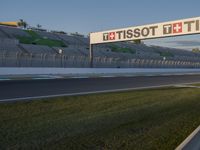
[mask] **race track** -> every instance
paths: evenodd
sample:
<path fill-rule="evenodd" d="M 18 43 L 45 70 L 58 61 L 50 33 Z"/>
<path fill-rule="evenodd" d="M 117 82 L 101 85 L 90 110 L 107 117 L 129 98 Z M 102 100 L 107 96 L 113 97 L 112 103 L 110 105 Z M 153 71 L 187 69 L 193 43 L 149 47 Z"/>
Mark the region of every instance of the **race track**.
<path fill-rule="evenodd" d="M 94 78 L 79 78 L 61 79 L 39 80 L 35 80 L 13 81 L 0 81 L 0 102 L 16 101 L 21 100 L 29 100 L 42 98 L 62 96 L 77 95 L 81 95 L 95 93 L 112 92 L 117 91 L 121 91 L 135 89 L 149 88 L 163 86 L 178 84 L 200 82 L 200 75 L 175 75 L 173 76 L 154 76 L 132 77 L 116 77 Z"/>

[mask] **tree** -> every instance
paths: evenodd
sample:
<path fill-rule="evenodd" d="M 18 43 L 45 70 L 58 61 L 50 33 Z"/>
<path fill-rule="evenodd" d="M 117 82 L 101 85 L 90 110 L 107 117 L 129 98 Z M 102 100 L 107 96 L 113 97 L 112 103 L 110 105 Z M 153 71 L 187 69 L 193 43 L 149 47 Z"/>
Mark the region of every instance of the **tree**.
<path fill-rule="evenodd" d="M 43 25 L 37 24 L 37 28 L 40 29 L 42 26 Z"/>
<path fill-rule="evenodd" d="M 20 19 L 18 25 L 24 27 L 22 28 L 27 28 L 28 25 L 27 22 L 22 19 Z"/>
<path fill-rule="evenodd" d="M 141 40 L 134 40 L 134 43 L 137 44 L 141 44 Z"/>
<path fill-rule="evenodd" d="M 200 49 L 199 48 L 195 48 L 191 50 L 193 51 L 191 52 L 199 53 L 200 51 Z"/>

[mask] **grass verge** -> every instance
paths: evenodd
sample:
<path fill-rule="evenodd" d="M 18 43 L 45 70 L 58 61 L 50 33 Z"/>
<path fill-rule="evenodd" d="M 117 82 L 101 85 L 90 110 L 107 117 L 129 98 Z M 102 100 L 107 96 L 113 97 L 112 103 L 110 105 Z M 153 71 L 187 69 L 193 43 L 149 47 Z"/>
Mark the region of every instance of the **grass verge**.
<path fill-rule="evenodd" d="M 194 86 L 198 86 L 196 87 L 200 86 L 200 84 L 192 84 Z"/>
<path fill-rule="evenodd" d="M 67 47 L 62 41 L 58 40 L 54 40 L 46 38 L 43 38 L 39 36 L 36 32 L 30 30 L 26 30 L 26 32 L 32 37 L 16 37 L 19 39 L 20 43 L 27 44 L 42 45 L 48 46 L 51 47 Z"/>
<path fill-rule="evenodd" d="M 136 51 L 130 48 L 124 48 L 116 46 L 117 45 L 110 44 L 109 46 L 111 49 L 111 51 L 115 52 L 128 53 L 135 54 L 136 52 Z"/>
<path fill-rule="evenodd" d="M 174 54 L 170 52 L 166 51 L 167 52 L 159 51 L 158 50 L 154 52 L 158 53 L 161 57 L 174 57 Z"/>
<path fill-rule="evenodd" d="M 109 149 L 137 149 L 168 150 L 176 148 L 200 123 L 200 99 L 200 89 L 188 88 L 164 88 L 160 89 L 156 89 L 135 91 L 103 94 L 97 94 L 85 96 L 76 96 L 50 99 L 41 101 L 21 102 L 5 104 L 0 104 L 0 149 L 68 149 L 72 150 L 83 149 Z"/>

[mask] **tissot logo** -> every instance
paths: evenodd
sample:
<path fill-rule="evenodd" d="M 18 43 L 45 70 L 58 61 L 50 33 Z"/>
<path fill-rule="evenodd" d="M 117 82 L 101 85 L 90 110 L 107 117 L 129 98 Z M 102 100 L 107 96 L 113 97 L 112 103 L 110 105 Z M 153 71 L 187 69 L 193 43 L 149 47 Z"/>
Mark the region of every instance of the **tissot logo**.
<path fill-rule="evenodd" d="M 166 24 L 168 25 L 164 25 L 163 28 L 163 34 L 171 34 L 172 32 L 172 25 L 170 24 Z"/>
<path fill-rule="evenodd" d="M 110 34 L 109 32 L 109 40 L 115 40 L 115 32 L 111 32 Z"/>
<path fill-rule="evenodd" d="M 103 41 L 108 41 L 109 40 L 108 35 L 108 33 L 104 33 L 103 36 Z"/>
<path fill-rule="evenodd" d="M 173 33 L 181 33 L 182 31 L 182 22 L 178 22 L 180 23 L 174 23 L 173 26 Z"/>
<path fill-rule="evenodd" d="M 126 39 L 132 39 L 133 37 L 137 38 L 151 36 L 155 36 L 156 32 L 158 28 L 158 26 L 148 26 L 150 27 L 137 28 L 133 29 L 121 30 L 114 32 L 103 33 L 103 41 L 112 41 Z"/>
<path fill-rule="evenodd" d="M 104 33 L 103 36 L 103 41 L 114 40 L 115 40 L 116 34 L 115 32 L 112 32 L 108 33 Z"/>
<path fill-rule="evenodd" d="M 169 34 L 182 33 L 183 29 L 183 23 L 182 22 L 178 22 L 178 23 L 169 24 L 163 25 L 163 32 L 164 36 L 165 34 Z"/>

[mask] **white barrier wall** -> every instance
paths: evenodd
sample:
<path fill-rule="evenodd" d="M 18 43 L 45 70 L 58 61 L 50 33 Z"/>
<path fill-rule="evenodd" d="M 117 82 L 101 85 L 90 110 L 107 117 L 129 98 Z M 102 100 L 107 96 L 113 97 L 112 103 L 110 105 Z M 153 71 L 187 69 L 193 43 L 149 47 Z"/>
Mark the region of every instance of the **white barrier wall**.
<path fill-rule="evenodd" d="M 105 74 L 103 75 L 110 74 L 125 74 L 123 75 L 130 74 L 141 74 L 145 75 L 152 74 L 193 74 L 195 73 L 200 74 L 200 69 L 153 69 L 135 68 L 0 68 L 0 75 L 94 75 L 98 75 Z"/>

